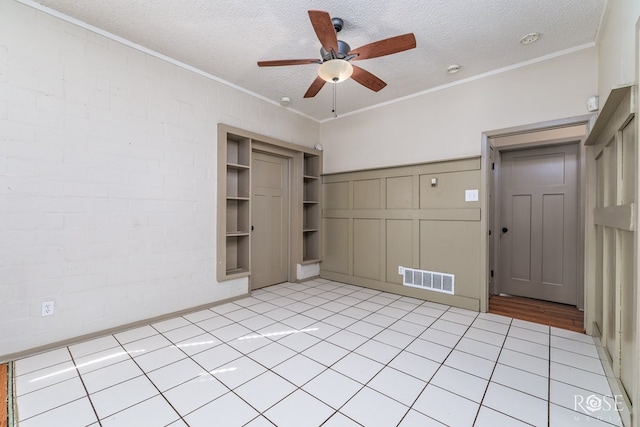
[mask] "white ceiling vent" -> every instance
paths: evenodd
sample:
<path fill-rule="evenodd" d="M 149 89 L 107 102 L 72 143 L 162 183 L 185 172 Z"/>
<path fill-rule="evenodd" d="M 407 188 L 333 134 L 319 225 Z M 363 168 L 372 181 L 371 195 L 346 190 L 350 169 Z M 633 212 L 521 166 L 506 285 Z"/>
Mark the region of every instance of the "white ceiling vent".
<path fill-rule="evenodd" d="M 403 285 L 435 291 L 450 294 L 454 294 L 454 288 L 455 276 L 451 274 L 408 268 L 404 268 L 403 279 Z"/>

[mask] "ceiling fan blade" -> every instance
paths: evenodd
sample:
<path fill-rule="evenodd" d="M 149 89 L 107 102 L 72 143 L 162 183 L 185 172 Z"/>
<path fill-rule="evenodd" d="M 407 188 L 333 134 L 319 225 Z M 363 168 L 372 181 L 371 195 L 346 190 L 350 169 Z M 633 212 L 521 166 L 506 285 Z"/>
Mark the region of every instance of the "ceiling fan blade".
<path fill-rule="evenodd" d="M 353 73 L 351 77 L 357 82 L 371 90 L 377 92 L 384 88 L 386 85 L 386 83 L 374 75 L 367 71 L 353 64 Z"/>
<path fill-rule="evenodd" d="M 309 10 L 308 12 L 313 27 L 320 42 L 325 50 L 329 53 L 332 48 L 334 52 L 338 52 L 337 36 L 330 16 L 328 12 L 316 10 Z"/>
<path fill-rule="evenodd" d="M 411 49 L 416 48 L 416 41 L 413 33 L 410 33 L 381 40 L 356 48 L 349 52 L 349 55 L 359 55 L 352 59 L 352 61 L 379 57 L 400 52 Z"/>
<path fill-rule="evenodd" d="M 280 66 L 296 65 L 313 64 L 320 64 L 323 62 L 318 59 L 293 59 L 291 60 L 276 60 L 258 61 L 257 63 L 259 67 Z"/>
<path fill-rule="evenodd" d="M 322 88 L 326 82 L 321 78 L 318 76 L 313 82 L 304 95 L 304 98 L 310 98 L 315 96 Z"/>

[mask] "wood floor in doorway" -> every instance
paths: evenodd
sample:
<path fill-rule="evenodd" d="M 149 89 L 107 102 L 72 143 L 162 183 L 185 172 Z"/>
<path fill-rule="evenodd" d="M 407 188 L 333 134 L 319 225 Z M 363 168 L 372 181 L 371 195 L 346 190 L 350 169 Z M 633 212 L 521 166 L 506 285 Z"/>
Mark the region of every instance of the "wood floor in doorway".
<path fill-rule="evenodd" d="M 8 422 L 7 405 L 8 379 L 7 381 L 7 364 L 0 364 L 0 427 L 7 427 Z"/>
<path fill-rule="evenodd" d="M 574 306 L 520 297 L 512 296 L 492 295 L 489 300 L 489 312 L 496 314 L 547 325 L 578 332 L 584 333 L 584 313 Z"/>

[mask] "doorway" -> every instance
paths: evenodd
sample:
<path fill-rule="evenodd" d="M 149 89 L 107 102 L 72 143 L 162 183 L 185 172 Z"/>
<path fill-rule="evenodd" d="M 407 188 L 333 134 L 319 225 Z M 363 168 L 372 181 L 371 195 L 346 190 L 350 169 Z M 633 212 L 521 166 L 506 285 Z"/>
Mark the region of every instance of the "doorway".
<path fill-rule="evenodd" d="M 251 276 L 250 281 L 252 290 L 279 283 L 289 280 L 289 214 L 290 210 L 289 197 L 289 158 L 257 151 L 252 151 L 251 183 Z"/>
<path fill-rule="evenodd" d="M 487 193 L 485 208 L 487 212 L 485 244 L 487 269 L 486 310 L 490 311 L 489 300 L 492 294 L 520 295 L 541 300 L 561 301 L 583 310 L 585 306 L 584 285 L 584 236 L 585 170 L 585 148 L 583 144 L 586 138 L 589 116 L 583 116 L 484 133 L 483 154 L 483 164 L 487 171 L 483 185 Z M 539 175 L 542 168 L 542 176 L 538 178 L 542 188 L 520 189 L 518 185 L 536 182 L 530 177 L 520 176 L 510 179 L 508 175 L 514 173 L 514 162 L 517 168 L 524 164 L 525 174 Z M 568 185 L 575 190 L 572 196 L 572 220 L 565 219 L 565 196 L 563 187 Z M 558 242 L 558 237 L 563 237 L 556 250 L 562 245 L 562 261 L 545 253 L 553 239 Z M 548 215 L 554 212 L 563 212 L 563 219 L 560 223 L 561 232 L 556 228 L 546 227 L 549 223 Z M 500 191 L 505 170 L 510 182 L 511 190 L 506 192 Z M 515 277 L 516 290 L 509 283 L 503 288 L 503 283 Z M 574 266 L 569 271 L 563 264 L 568 260 Z M 567 291 L 566 282 L 572 283 L 575 289 Z M 507 258 L 515 250 L 516 260 Z M 555 294 L 569 293 L 569 299 Z M 511 199 L 511 204 L 505 204 L 504 199 Z M 517 223 L 512 224 L 514 212 Z M 540 280 L 529 285 L 536 277 Z M 533 228 L 537 229 L 534 241 Z M 564 245 L 566 240 L 570 240 L 569 246 Z"/>
<path fill-rule="evenodd" d="M 499 182 L 500 200 L 500 222 L 498 229 L 500 243 L 499 266 L 499 291 L 506 294 L 572 305 L 577 304 L 578 212 L 578 146 L 574 144 L 506 151 L 502 153 Z"/>

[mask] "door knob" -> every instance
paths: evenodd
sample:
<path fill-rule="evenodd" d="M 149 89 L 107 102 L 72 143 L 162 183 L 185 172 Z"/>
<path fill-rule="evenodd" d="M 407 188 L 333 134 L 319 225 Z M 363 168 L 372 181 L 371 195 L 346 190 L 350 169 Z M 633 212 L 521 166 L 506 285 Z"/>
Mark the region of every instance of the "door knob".
<path fill-rule="evenodd" d="M 504 233 L 508 232 L 508 228 L 507 227 L 503 227 L 502 230 L 503 234 Z"/>

